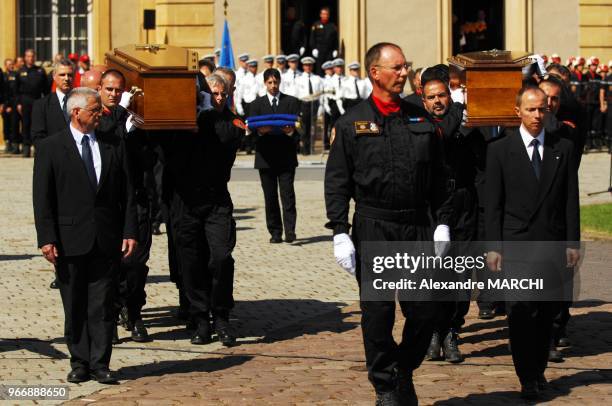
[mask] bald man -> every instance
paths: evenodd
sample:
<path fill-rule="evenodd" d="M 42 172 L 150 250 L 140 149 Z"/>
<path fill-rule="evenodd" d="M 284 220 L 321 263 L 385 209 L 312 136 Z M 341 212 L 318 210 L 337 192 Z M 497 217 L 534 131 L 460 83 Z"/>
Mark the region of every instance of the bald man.
<path fill-rule="evenodd" d="M 81 77 L 81 84 L 80 82 L 81 87 L 86 87 L 97 91 L 97 90 L 100 85 L 103 72 L 98 70 L 89 70 L 84 73 Z"/>

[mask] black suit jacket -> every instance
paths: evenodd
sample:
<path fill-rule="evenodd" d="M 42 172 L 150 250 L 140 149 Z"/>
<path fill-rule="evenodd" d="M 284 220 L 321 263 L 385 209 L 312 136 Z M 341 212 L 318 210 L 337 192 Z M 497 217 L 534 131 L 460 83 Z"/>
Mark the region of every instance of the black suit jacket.
<path fill-rule="evenodd" d="M 296 144 L 294 136 L 298 136 L 296 132 L 291 136 L 275 134 L 257 135 L 255 163 L 255 169 L 262 169 L 269 168 L 278 169 L 288 169 L 298 167 Z M 300 101 L 296 98 L 279 92 L 279 99 L 278 106 L 276 110 L 276 114 L 292 114 L 299 115 L 300 111 Z M 258 98 L 251 104 L 249 114 L 251 116 L 273 114 L 272 108 L 267 95 Z"/>
<path fill-rule="evenodd" d="M 486 229 L 486 240 L 491 242 L 510 241 L 580 241 L 578 182 L 574 150 L 571 142 L 547 131 L 545 137 L 541 174 L 538 182 L 518 129 L 510 129 L 506 137 L 489 145 L 487 154 L 485 215 Z"/>
<path fill-rule="evenodd" d="M 57 94 L 53 92 L 34 102 L 32 113 L 32 125 L 31 130 L 34 143 L 38 145 L 39 141 L 51 135 L 68 128 L 68 124 L 63 113 Z"/>
<path fill-rule="evenodd" d="M 89 181 L 84 164 L 70 130 L 66 129 L 39 142 L 41 147 L 37 152 L 34 164 L 33 187 L 33 198 L 35 222 L 39 247 L 52 243 L 56 244 L 61 255 L 70 256 L 84 255 L 90 252 L 96 242 L 102 253 L 117 258 L 120 254 L 122 238 L 136 239 L 137 221 L 125 150 L 123 142 L 119 137 L 107 137 L 96 135 L 99 146 L 102 164 L 100 180 L 96 191 Z"/>

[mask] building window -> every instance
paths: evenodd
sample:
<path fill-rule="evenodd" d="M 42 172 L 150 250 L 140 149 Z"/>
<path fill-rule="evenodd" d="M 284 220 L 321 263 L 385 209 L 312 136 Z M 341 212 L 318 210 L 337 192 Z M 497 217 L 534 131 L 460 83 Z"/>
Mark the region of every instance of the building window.
<path fill-rule="evenodd" d="M 19 7 L 20 38 L 19 42 L 21 55 L 28 47 L 36 50 L 38 59 L 42 61 L 50 61 L 56 53 L 61 53 L 65 56 L 73 52 L 81 55 L 90 53 L 90 41 L 91 13 L 93 0 L 20 0 Z"/>

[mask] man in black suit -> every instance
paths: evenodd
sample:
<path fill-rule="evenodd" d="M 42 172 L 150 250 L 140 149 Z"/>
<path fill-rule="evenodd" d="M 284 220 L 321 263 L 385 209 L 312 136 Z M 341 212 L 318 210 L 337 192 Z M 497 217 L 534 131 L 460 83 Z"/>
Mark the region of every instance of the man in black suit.
<path fill-rule="evenodd" d="M 522 259 L 532 257 L 538 260 L 537 268 L 530 263 L 527 268 L 531 275 L 540 274 L 551 264 L 557 272 L 562 272 L 565 265 L 573 267 L 578 261 L 580 254 L 576 248 L 580 237 L 578 183 L 574 148 L 571 142 L 544 129 L 544 119 L 547 112 L 547 98 L 545 93 L 537 87 L 526 87 L 518 93 L 516 111 L 522 122 L 519 130 L 511 130 L 505 138 L 491 144 L 488 149 L 486 172 L 486 198 L 485 205 L 486 239 L 493 247 L 487 255 L 487 262 L 490 269 L 495 272 L 501 271 L 502 265 L 506 274 L 513 275 L 524 269 L 521 265 Z M 521 397 L 530 400 L 537 399 L 539 390 L 545 388 L 546 380 L 544 376 L 551 342 L 553 319 L 558 311 L 558 302 L 529 301 L 520 300 L 507 303 L 510 342 L 515 369 L 522 386 Z M 568 246 L 558 256 L 548 255 L 550 251 L 541 249 L 543 241 L 560 241 L 559 245 Z M 520 253 L 513 252 L 509 243 L 505 243 L 504 258 L 501 252 L 501 241 L 524 242 Z"/>
<path fill-rule="evenodd" d="M 283 134 L 274 134 L 271 127 L 260 127 L 257 131 L 259 135 L 256 142 L 255 168 L 259 170 L 265 201 L 267 228 L 271 235 L 270 243 L 282 243 L 283 224 L 284 222 L 285 241 L 290 243 L 296 240 L 295 230 L 297 213 L 296 213 L 294 184 L 295 170 L 298 165 L 295 134 L 295 127 L 286 127 L 282 129 Z M 300 103 L 297 98 L 281 93 L 279 89 L 281 78 L 277 69 L 267 69 L 264 73 L 264 80 L 267 90 L 267 94 L 255 100 L 251 106 L 249 116 L 255 116 L 271 114 L 289 114 L 298 115 L 300 111 Z M 279 189 L 283 211 L 282 220 L 280 208 L 278 193 Z"/>
<path fill-rule="evenodd" d="M 114 312 L 113 305 L 119 261 L 131 255 L 136 246 L 136 217 L 124 145 L 118 137 L 103 137 L 96 131 L 102 110 L 99 94 L 89 88 L 78 88 L 71 92 L 66 106 L 72 119 L 69 128 L 42 140 L 35 158 L 33 181 L 33 198 L 35 222 L 39 246 L 45 258 L 57 267 L 58 282 L 64 308 L 66 341 L 71 355 L 71 371 L 67 378 L 69 382 L 82 382 L 92 378 L 101 383 L 115 383 L 116 379 L 109 369 L 114 325 Z"/>
<path fill-rule="evenodd" d="M 41 99 L 35 101 L 32 113 L 32 138 L 35 146 L 47 136 L 55 134 L 67 128 L 70 122 L 70 117 L 66 107 L 69 93 L 73 87 L 74 67 L 69 59 L 62 59 L 55 67 L 53 73 L 53 80 L 56 85 L 56 90 Z"/>

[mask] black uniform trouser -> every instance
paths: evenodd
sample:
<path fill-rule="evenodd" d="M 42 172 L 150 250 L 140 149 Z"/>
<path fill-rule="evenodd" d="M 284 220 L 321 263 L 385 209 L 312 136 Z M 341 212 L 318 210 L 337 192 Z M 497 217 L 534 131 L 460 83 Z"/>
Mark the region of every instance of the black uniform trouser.
<path fill-rule="evenodd" d="M 158 159 L 156 163 L 151 171 L 145 172 L 145 183 L 147 186 L 148 192 L 151 197 L 151 222 L 158 225 L 165 222 L 162 207 L 162 192 L 163 170 L 163 163 Z"/>
<path fill-rule="evenodd" d="M 193 206 L 186 206 L 177 195 L 172 203 L 177 207 L 180 218 L 175 224 L 176 243 L 177 254 L 180 259 L 180 272 L 184 289 L 190 304 L 189 310 L 193 320 L 199 323 L 209 320 L 209 313 L 212 312 L 213 316 L 228 319 L 230 310 L 234 307 L 233 293 L 234 261 L 232 254 L 236 241 L 236 227 L 232 215 L 233 210 L 231 203 L 224 205 L 205 203 Z"/>
<path fill-rule="evenodd" d="M 559 302 L 507 302 L 509 333 L 512 355 L 516 373 L 520 380 L 521 384 L 532 383 L 536 381 L 537 377 L 544 373 L 548 362 L 548 357 L 552 335 L 553 319 L 559 310 Z"/>
<path fill-rule="evenodd" d="M 10 114 L 9 112 L 10 118 L 11 138 L 11 142 L 16 143 L 22 143 L 21 122 L 21 117 L 17 111 L 16 105 L 12 105 L 12 110 Z"/>
<path fill-rule="evenodd" d="M 319 107 L 318 101 L 314 101 L 312 102 L 302 102 L 302 106 L 301 113 L 302 111 L 303 133 L 301 136 L 301 154 L 307 155 L 311 153 L 311 142 L 314 130 L 316 127 L 316 123 L 312 123 L 313 117 L 316 119 L 316 114 Z"/>
<path fill-rule="evenodd" d="M 327 150 L 330 148 L 330 133 L 333 126 L 332 123 L 331 115 L 326 112 L 324 114 L 324 137 L 323 141 L 324 145 L 324 149 Z"/>
<path fill-rule="evenodd" d="M 470 301 L 449 301 L 447 302 L 439 302 L 434 329 L 437 332 L 443 337 L 452 329 L 458 333 L 465 322 L 465 315 L 469 312 Z"/>
<path fill-rule="evenodd" d="M 295 233 L 297 215 L 296 208 L 296 200 L 294 186 L 295 168 L 278 169 L 272 168 L 259 169 L 260 177 L 265 200 L 266 222 L 269 233 L 274 237 L 281 237 L 284 224 L 285 237 L 289 233 Z M 279 189 L 282 206 L 282 219 L 281 216 L 281 209 L 279 203 Z"/>
<path fill-rule="evenodd" d="M 22 104 L 22 112 L 21 116 L 22 120 L 22 144 L 32 146 L 31 124 L 32 126 L 32 111 L 35 100 L 29 97 L 22 97 L 21 106 Z"/>
<path fill-rule="evenodd" d="M 114 298 L 116 292 L 119 258 L 111 258 L 101 252 L 96 246 L 87 254 L 80 256 L 62 256 L 58 258 L 57 271 L 57 280 L 62 300 L 65 317 L 65 334 L 68 348 L 71 355 L 70 363 L 72 368 L 83 367 L 95 370 L 109 367 L 112 349 L 112 339 L 115 323 Z"/>
<path fill-rule="evenodd" d="M 257 134 L 254 130 L 251 134 L 245 135 L 243 142 L 244 149 L 249 153 L 255 149 L 256 145 L 256 138 Z M 245 115 L 244 118 L 248 118 L 250 114 L 250 107 L 252 103 L 247 103 L 243 101 L 242 104 Z"/>
<path fill-rule="evenodd" d="M 402 332 L 402 339 L 399 344 L 394 341 L 392 333 L 395 320 L 396 301 L 360 301 L 362 316 L 362 329 L 369 379 L 377 392 L 388 392 L 395 388 L 394 380 L 397 368 L 411 373 L 418 368 L 424 359 L 433 331 L 433 325 L 437 309 L 437 303 L 432 301 L 426 302 L 399 302 L 405 320 Z M 429 226 L 400 223 L 364 217 L 356 213 L 353 219 L 352 239 L 356 248 L 357 268 L 357 281 L 361 282 L 360 241 L 432 241 L 432 233 Z"/>
<path fill-rule="evenodd" d="M 12 142 L 12 117 L 11 117 L 13 113 L 7 113 L 5 110 L 2 114 L 3 127 L 3 131 L 4 141 L 7 142 Z"/>
<path fill-rule="evenodd" d="M 137 205 L 138 221 L 138 246 L 131 256 L 122 260 L 120 267 L 119 300 L 121 305 L 126 307 L 128 311 L 128 320 L 132 322 L 141 319 L 141 311 L 146 302 L 146 296 L 145 287 L 149 269 L 147 265 L 150 255 L 150 251 L 152 243 L 150 210 L 148 206 Z"/>

